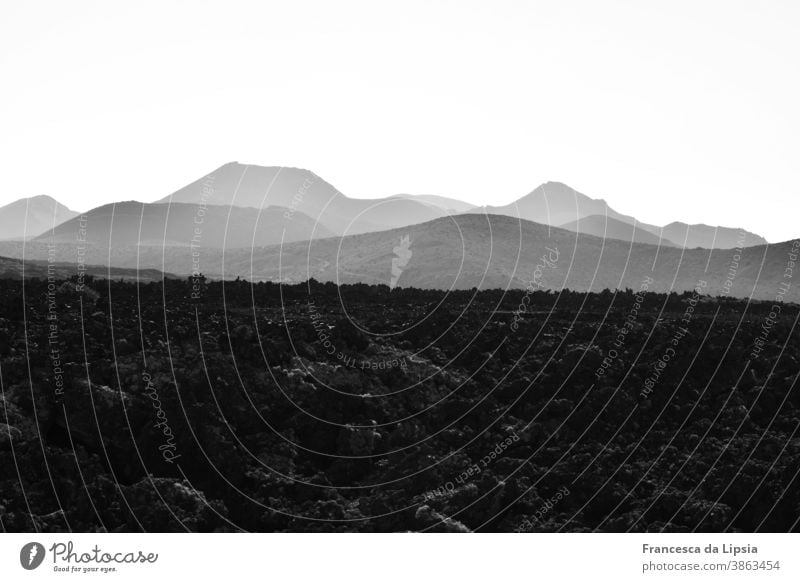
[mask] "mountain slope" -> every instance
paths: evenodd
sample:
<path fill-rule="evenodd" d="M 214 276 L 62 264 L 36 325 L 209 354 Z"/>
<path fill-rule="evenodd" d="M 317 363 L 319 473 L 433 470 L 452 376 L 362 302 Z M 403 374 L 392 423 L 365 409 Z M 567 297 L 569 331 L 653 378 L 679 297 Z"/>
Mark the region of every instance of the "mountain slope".
<path fill-rule="evenodd" d="M 48 196 L 38 196 L 18 200 L 0 208 L 0 239 L 17 239 L 35 237 L 56 226 L 78 215 L 78 213 L 70 209 Z"/>
<path fill-rule="evenodd" d="M 91 244 L 110 246 L 115 250 L 129 245 L 186 246 L 221 248 L 249 247 L 274 244 L 332 236 L 332 232 L 300 212 L 289 213 L 287 208 L 271 207 L 261 209 L 218 206 L 201 206 L 186 204 L 146 204 L 138 202 L 125 202 L 98 207 L 79 218 L 73 219 L 38 237 L 37 240 L 58 243 L 72 243 L 79 241 Z"/>
<path fill-rule="evenodd" d="M 650 244 L 666 246 L 678 246 L 672 242 L 640 227 L 639 223 L 633 224 L 601 215 L 591 215 L 569 223 L 563 224 L 561 228 L 582 234 L 592 235 L 598 237 L 645 244 Z"/>
<path fill-rule="evenodd" d="M 736 250 L 684 249 L 604 239 L 503 216 L 461 215 L 406 228 L 342 238 L 339 245 L 300 242 L 280 248 L 270 247 L 261 250 L 252 257 L 226 257 L 223 276 L 300 282 L 310 277 L 318 280 L 351 283 L 389 283 L 398 247 L 404 237 L 408 237 L 411 256 L 398 278 L 398 285 L 437 289 L 500 288 L 532 288 L 587 290 L 638 288 L 646 278 L 651 277 L 650 291 L 690 291 L 703 281 L 707 293 L 774 300 L 789 260 L 796 260 L 800 241 L 744 248 L 742 252 Z M 800 301 L 800 289 L 794 287 L 784 299 Z"/>
<path fill-rule="evenodd" d="M 186 276 L 196 264 L 207 277 L 298 282 L 313 278 L 321 281 L 380 284 L 438 289 L 505 288 L 595 290 L 637 288 L 647 279 L 650 291 L 690 291 L 700 284 L 706 293 L 774 300 L 789 262 L 797 259 L 800 242 L 794 241 L 735 250 L 684 249 L 606 239 L 509 217 L 468 213 L 389 231 L 253 248 L 201 248 L 195 263 L 192 249 L 185 246 L 114 246 L 110 261 L 113 266 L 151 268 Z M 85 261 L 91 264 L 109 264 L 109 248 L 94 244 L 86 250 Z M 24 244 L 26 258 L 47 259 L 49 248 L 44 242 Z M 64 244 L 54 246 L 55 261 L 75 261 L 76 245 Z M 19 257 L 23 251 L 22 243 L 0 243 L 0 255 Z M 800 286 L 793 286 L 783 299 L 800 302 Z"/>

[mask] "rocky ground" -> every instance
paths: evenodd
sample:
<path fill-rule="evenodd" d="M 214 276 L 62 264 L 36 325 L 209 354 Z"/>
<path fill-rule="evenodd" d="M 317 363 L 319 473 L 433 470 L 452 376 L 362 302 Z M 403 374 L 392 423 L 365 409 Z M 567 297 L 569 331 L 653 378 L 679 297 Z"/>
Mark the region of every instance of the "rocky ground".
<path fill-rule="evenodd" d="M 82 289 L 73 282 L 0 279 L 0 387 L 0 525 L 4 531 L 724 531 L 797 531 L 800 508 L 797 474 L 800 469 L 797 307 L 682 294 L 492 291 L 448 293 L 361 285 L 211 283 L 173 280 L 142 284 L 87 279 Z"/>

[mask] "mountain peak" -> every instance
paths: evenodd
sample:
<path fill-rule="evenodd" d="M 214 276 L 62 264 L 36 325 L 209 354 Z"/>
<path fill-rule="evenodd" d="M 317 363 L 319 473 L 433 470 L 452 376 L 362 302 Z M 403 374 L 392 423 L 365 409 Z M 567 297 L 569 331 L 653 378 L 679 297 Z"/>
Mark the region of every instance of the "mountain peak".
<path fill-rule="evenodd" d="M 578 191 L 565 183 L 556 181 L 549 181 L 540 185 L 528 194 L 509 204 L 497 207 L 491 206 L 486 208 L 486 212 L 496 214 L 518 217 L 535 222 L 556 226 L 572 222 L 591 215 L 607 215 L 611 218 L 630 223 L 635 220 L 631 217 L 620 214 L 609 207 L 605 200 L 592 198 Z"/>
<path fill-rule="evenodd" d="M 572 190 L 575 190 L 564 182 L 558 181 L 548 180 L 540 185 L 539 187 L 551 187 L 562 188 Z"/>
<path fill-rule="evenodd" d="M 40 195 L 36 195 L 22 200 L 27 200 L 30 202 L 44 202 L 57 204 L 61 205 L 59 202 L 49 195 L 42 194 Z"/>
<path fill-rule="evenodd" d="M 19 199 L 8 204 L 1 208 L 5 209 L 13 207 L 22 207 L 34 205 L 41 207 L 46 206 L 56 207 L 62 209 L 69 210 L 69 208 L 59 202 L 51 196 L 42 194 Z"/>
<path fill-rule="evenodd" d="M 48 195 L 38 195 L 27 198 L 22 198 L 0 208 L 0 236 L 4 239 L 17 239 L 37 236 L 54 227 L 72 218 L 78 214 Z"/>

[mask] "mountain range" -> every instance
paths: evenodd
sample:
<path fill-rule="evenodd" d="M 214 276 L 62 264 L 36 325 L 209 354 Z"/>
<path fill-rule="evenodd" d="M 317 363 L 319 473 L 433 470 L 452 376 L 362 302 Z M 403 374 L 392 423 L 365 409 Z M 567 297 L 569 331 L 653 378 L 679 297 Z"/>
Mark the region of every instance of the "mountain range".
<path fill-rule="evenodd" d="M 763 237 L 740 229 L 674 222 L 663 227 L 643 223 L 610 207 L 605 200 L 591 198 L 560 182 L 547 182 L 509 205 L 477 207 L 459 200 L 442 196 L 402 194 L 378 199 L 357 199 L 347 197 L 326 181 L 310 171 L 296 168 L 256 166 L 230 162 L 152 204 L 120 202 L 90 210 L 87 214 L 94 227 L 92 238 L 117 244 L 149 243 L 153 241 L 181 244 L 194 235 L 194 213 L 207 211 L 212 216 L 203 230 L 207 246 L 231 246 L 272 244 L 280 240 L 278 235 L 265 234 L 266 230 L 286 231 L 285 241 L 368 233 L 403 227 L 464 213 L 503 215 L 611 239 L 692 248 L 735 248 L 767 244 Z M 40 196 L 18 201 L 0 209 L 0 240 L 37 237 L 78 215 L 49 197 Z M 54 230 L 54 242 L 62 242 L 71 237 L 76 225 L 74 220 L 71 226 Z M 180 207 L 175 205 L 193 205 L 203 210 Z M 122 232 L 112 236 L 110 230 Z"/>
<path fill-rule="evenodd" d="M 450 197 L 404 194 L 376 200 L 349 198 L 315 174 L 302 169 L 243 165 L 234 162 L 223 166 L 155 203 L 120 202 L 95 208 L 78 216 L 49 198 L 56 217 L 66 217 L 58 224 L 40 225 L 40 233 L 25 240 L 0 240 L 0 256 L 73 264 L 79 261 L 105 268 L 155 269 L 182 277 L 199 270 L 209 277 L 296 282 L 314 278 L 321 281 L 377 283 L 428 288 L 525 288 L 589 290 L 637 288 L 645 277 L 652 277 L 651 291 L 688 291 L 704 279 L 708 290 L 743 297 L 772 298 L 794 247 L 792 242 L 768 246 L 762 237 L 741 229 L 674 223 L 659 228 L 613 210 L 604 200 L 591 198 L 555 181 L 544 184 L 509 206 L 475 207 Z M 47 207 L 37 198 L 12 204 L 10 209 Z"/>
<path fill-rule="evenodd" d="M 740 229 L 674 222 L 662 227 L 644 223 L 614 210 L 602 199 L 593 199 L 560 182 L 548 182 L 540 186 L 526 196 L 508 205 L 483 207 L 472 211 L 480 210 L 490 214 L 518 217 L 535 222 L 557 226 L 578 232 L 608 238 L 691 248 L 714 248 L 721 249 L 760 245 L 768 243 L 762 236 Z M 639 231 L 645 231 L 656 236 L 655 240 Z"/>

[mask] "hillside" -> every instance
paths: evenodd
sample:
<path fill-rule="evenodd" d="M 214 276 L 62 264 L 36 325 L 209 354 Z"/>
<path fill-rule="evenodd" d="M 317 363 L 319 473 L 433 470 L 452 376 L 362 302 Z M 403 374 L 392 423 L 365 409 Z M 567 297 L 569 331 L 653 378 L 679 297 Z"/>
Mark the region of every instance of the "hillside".
<path fill-rule="evenodd" d="M 24 260 L 0 257 L 0 279 L 16 280 L 25 279 L 39 279 L 46 280 L 50 278 L 60 280 L 74 279 L 82 272 L 84 277 L 92 277 L 98 279 L 131 280 L 146 283 L 160 281 L 166 277 L 171 279 L 173 276 L 154 269 L 141 269 L 111 268 L 94 265 L 85 265 L 80 272 L 75 263 L 50 263 L 40 260 Z"/>
<path fill-rule="evenodd" d="M 397 286 L 431 289 L 524 288 L 591 290 L 637 288 L 646 277 L 653 277 L 652 291 L 693 290 L 700 280 L 707 282 L 707 293 L 774 300 L 791 261 L 797 259 L 798 242 L 788 242 L 736 250 L 681 249 L 604 239 L 503 216 L 470 214 L 447 218 L 389 231 L 277 245 L 249 248 L 227 248 L 224 254 L 220 248 L 193 249 L 179 246 L 113 246 L 91 245 L 85 250 L 88 264 L 109 265 L 128 268 L 151 268 L 186 276 L 196 269 L 213 278 L 298 282 L 313 278 L 322 281 L 349 283 L 390 284 L 395 278 Z M 58 261 L 75 261 L 76 245 L 62 244 L 53 248 Z M 47 244 L 28 244 L 24 247 L 27 258 L 47 259 Z M 20 258 L 23 248 L 20 243 L 0 243 L 0 255 Z M 800 285 L 791 285 L 783 299 L 800 301 Z M 402 241 L 407 236 L 409 257 L 401 266 Z"/>
<path fill-rule="evenodd" d="M 295 282 L 309 278 L 342 283 L 390 283 L 396 247 L 403 237 L 409 236 L 412 255 L 397 281 L 400 286 L 441 289 L 525 288 L 531 286 L 556 290 L 566 288 L 578 291 L 637 288 L 645 277 L 653 277 L 653 291 L 684 291 L 694 289 L 701 280 L 707 283 L 709 293 L 774 300 L 787 268 L 797 257 L 798 241 L 747 248 L 740 253 L 735 250 L 682 249 L 603 239 L 502 216 L 462 215 L 455 218 L 439 220 L 407 228 L 342 238 L 337 245 L 321 241 L 288 245 L 281 250 L 274 247 L 263 249 L 252 257 L 226 257 L 224 277 L 240 276 L 258 280 L 281 280 Z M 784 298 L 794 301 L 800 300 L 800 286 L 794 284 Z"/>

